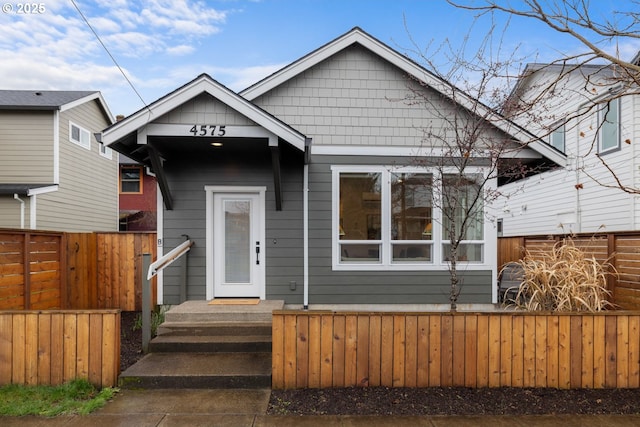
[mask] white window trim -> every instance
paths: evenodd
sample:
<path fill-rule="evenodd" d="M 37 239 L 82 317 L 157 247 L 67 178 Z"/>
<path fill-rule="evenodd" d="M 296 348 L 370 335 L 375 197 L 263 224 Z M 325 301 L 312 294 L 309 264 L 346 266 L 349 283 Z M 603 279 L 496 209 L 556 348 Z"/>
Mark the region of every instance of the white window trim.
<path fill-rule="evenodd" d="M 101 141 L 99 144 L 99 155 L 109 160 L 113 160 L 112 152 L 114 151 L 103 143 Z"/>
<path fill-rule="evenodd" d="M 442 247 L 448 240 L 442 241 L 442 217 L 441 210 L 435 207 L 441 205 L 437 199 L 439 191 L 433 193 L 434 202 L 432 212 L 433 221 L 432 236 L 432 261 L 426 262 L 420 262 L 392 263 L 389 248 L 391 248 L 391 237 L 384 231 L 389 230 L 391 218 L 390 187 L 390 173 L 431 173 L 434 177 L 434 182 L 442 182 L 439 173 L 446 174 L 459 173 L 455 168 L 431 168 L 347 165 L 332 165 L 331 169 L 332 173 L 332 270 L 337 271 L 441 271 L 449 269 L 449 263 L 443 260 Z M 372 244 L 380 242 L 382 250 L 381 261 L 377 262 L 345 263 L 340 261 L 340 243 L 345 241 L 339 238 L 339 173 L 381 173 L 383 186 L 381 198 L 382 208 L 381 215 L 382 239 L 378 240 L 366 241 Z M 476 262 L 458 261 L 457 265 L 458 271 L 471 270 L 493 270 L 495 262 L 495 257 L 497 234 L 495 224 L 486 217 L 491 208 L 484 203 L 483 240 L 465 240 L 464 243 L 483 243 L 483 262 Z M 464 174 L 474 174 L 481 173 L 486 176 L 487 170 L 481 167 L 468 167 Z M 496 187 L 497 183 L 495 179 L 489 179 L 485 184 L 485 189 Z"/>
<path fill-rule="evenodd" d="M 608 102 L 607 105 L 602 108 L 598 109 L 597 115 L 598 137 L 598 154 L 605 154 L 616 151 L 621 149 L 621 101 L 619 97 Z M 603 146 L 603 135 L 602 128 L 604 124 L 604 119 L 606 114 L 609 110 L 608 104 L 609 105 L 614 102 L 617 104 L 617 138 L 616 145 L 612 147 L 604 149 Z"/>
<path fill-rule="evenodd" d="M 70 121 L 69 122 L 69 134 L 68 136 L 70 141 L 75 144 L 88 150 L 91 150 L 91 133 L 86 129 Z M 73 127 L 78 127 L 80 134 L 80 139 L 78 140 L 74 139 L 72 135 L 73 135 L 72 130 Z M 82 136 L 84 132 L 87 136 L 87 142 L 85 143 L 82 142 Z"/>
<path fill-rule="evenodd" d="M 561 122 L 555 124 L 553 129 L 549 135 L 548 139 L 551 146 L 565 154 L 566 150 L 566 142 L 567 138 L 566 129 L 566 123 Z M 561 134 L 562 136 L 562 149 L 554 145 L 553 144 L 554 135 Z"/>

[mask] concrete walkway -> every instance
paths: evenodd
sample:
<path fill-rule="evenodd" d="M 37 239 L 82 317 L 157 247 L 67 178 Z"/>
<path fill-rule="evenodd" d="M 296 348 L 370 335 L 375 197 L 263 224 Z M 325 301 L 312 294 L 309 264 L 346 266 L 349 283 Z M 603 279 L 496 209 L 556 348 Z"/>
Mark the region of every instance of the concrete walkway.
<path fill-rule="evenodd" d="M 265 415 L 268 406 L 270 389 L 246 390 L 178 390 L 167 390 L 123 390 L 103 408 L 89 416 L 64 416 L 52 418 L 34 417 L 0 417 L 0 425 L 7 427 L 55 426 L 78 427 L 92 426 L 179 427 L 217 426 L 224 427 L 321 427 L 341 426 L 345 427 L 422 426 L 435 427 L 450 426 L 473 427 L 482 426 L 503 427 L 543 427 L 558 426 L 567 427 L 640 426 L 640 415 L 618 416 L 549 415 L 541 416 L 421 416 L 417 417 L 395 416 L 283 416 Z"/>

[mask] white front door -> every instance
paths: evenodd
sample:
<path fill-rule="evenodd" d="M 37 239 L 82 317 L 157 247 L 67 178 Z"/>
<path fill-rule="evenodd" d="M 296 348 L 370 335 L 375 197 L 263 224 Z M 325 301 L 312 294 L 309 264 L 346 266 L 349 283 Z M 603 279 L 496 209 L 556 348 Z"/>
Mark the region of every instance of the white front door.
<path fill-rule="evenodd" d="M 264 298 L 264 199 L 264 193 L 224 192 L 213 192 L 213 297 L 253 297 Z"/>

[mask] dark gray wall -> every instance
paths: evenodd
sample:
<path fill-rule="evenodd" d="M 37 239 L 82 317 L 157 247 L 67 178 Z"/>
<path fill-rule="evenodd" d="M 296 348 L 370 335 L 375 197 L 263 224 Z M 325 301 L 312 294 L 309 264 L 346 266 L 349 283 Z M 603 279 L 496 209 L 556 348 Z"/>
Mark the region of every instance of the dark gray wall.
<path fill-rule="evenodd" d="M 183 234 L 187 234 L 196 243 L 189 254 L 188 285 L 187 299 L 194 300 L 206 299 L 206 220 L 205 185 L 267 186 L 266 201 L 266 290 L 268 299 L 282 299 L 291 304 L 303 304 L 303 219 L 302 190 L 303 170 L 301 154 L 290 148 L 282 150 L 283 211 L 276 211 L 270 152 L 265 148 L 243 153 L 234 153 L 218 157 L 196 156 L 175 156 L 167 160 L 165 167 L 174 200 L 174 210 L 164 212 L 164 249 L 166 253 L 184 240 Z M 448 271 L 333 271 L 331 259 L 331 165 L 346 164 L 375 164 L 400 165 L 407 162 L 407 158 L 334 156 L 313 156 L 309 169 L 309 304 L 322 304 L 448 303 L 450 277 Z M 491 271 L 459 272 L 463 283 L 459 303 L 491 303 Z M 164 304 L 179 304 L 180 266 L 179 262 L 165 270 L 164 283 Z M 292 281 L 296 282 L 295 290 L 289 289 Z"/>
<path fill-rule="evenodd" d="M 310 263 L 309 274 L 309 304 L 350 304 L 365 303 L 369 304 L 402 303 L 449 303 L 450 276 L 448 271 L 332 271 L 331 212 L 332 208 L 331 197 L 331 165 L 377 165 L 397 165 L 410 164 L 411 159 L 398 157 L 328 156 L 313 156 L 310 167 L 309 216 Z M 488 270 L 459 272 L 463 285 L 459 300 L 460 303 L 491 303 L 492 273 Z"/>
<path fill-rule="evenodd" d="M 165 253 L 184 241 L 183 234 L 187 234 L 195 242 L 188 256 L 188 277 L 187 300 L 203 300 L 206 296 L 206 197 L 204 189 L 206 185 L 251 186 L 266 186 L 266 241 L 263 247 L 266 253 L 266 295 L 268 299 L 282 299 L 292 303 L 302 303 L 303 255 L 302 200 L 302 177 L 303 165 L 302 154 L 285 144 L 281 144 L 281 163 L 283 200 L 282 211 L 276 211 L 271 155 L 265 144 L 251 145 L 248 149 L 219 155 L 203 154 L 189 156 L 176 154 L 167 159 L 164 165 L 174 201 L 174 210 L 164 212 L 164 249 Z M 180 261 L 165 270 L 163 291 L 165 304 L 176 304 L 180 302 Z M 290 281 L 296 281 L 296 290 L 290 290 Z"/>

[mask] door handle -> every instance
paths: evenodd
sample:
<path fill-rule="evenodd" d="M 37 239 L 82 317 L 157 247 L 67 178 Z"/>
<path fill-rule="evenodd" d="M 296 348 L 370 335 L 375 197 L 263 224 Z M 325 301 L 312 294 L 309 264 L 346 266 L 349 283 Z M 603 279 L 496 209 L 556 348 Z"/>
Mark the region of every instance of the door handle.
<path fill-rule="evenodd" d="M 260 263 L 260 242 L 258 241 L 256 241 L 256 245 L 255 249 L 256 255 L 256 265 L 259 265 Z"/>

